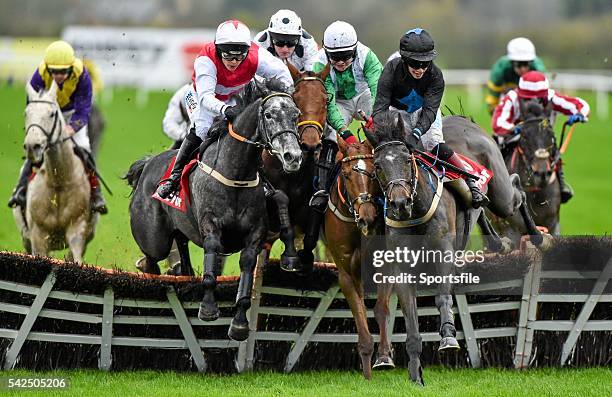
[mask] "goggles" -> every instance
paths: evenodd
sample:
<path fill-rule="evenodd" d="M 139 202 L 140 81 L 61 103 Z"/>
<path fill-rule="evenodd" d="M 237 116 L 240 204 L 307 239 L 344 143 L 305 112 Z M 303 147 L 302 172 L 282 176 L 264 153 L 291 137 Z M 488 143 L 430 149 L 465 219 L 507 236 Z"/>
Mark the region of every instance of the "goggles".
<path fill-rule="evenodd" d="M 228 52 L 221 52 L 221 56 L 224 60 L 231 61 L 241 61 L 245 59 L 247 55 L 248 52 L 230 51 Z"/>
<path fill-rule="evenodd" d="M 403 58 L 403 61 L 411 68 L 416 70 L 417 69 L 421 69 L 425 70 L 426 69 L 431 65 L 431 61 L 420 61 L 410 58 Z"/>
<path fill-rule="evenodd" d="M 273 39 L 272 42 L 274 46 L 292 48 L 298 45 L 299 39 L 291 40 L 277 40 Z"/>

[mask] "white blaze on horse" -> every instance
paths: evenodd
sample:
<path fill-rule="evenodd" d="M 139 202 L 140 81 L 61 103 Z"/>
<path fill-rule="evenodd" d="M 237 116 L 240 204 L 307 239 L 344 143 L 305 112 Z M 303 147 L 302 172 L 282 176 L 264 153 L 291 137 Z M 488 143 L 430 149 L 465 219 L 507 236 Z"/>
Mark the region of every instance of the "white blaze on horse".
<path fill-rule="evenodd" d="M 74 144 L 65 131 L 66 124 L 56 100 L 57 86 L 54 81 L 48 91 L 38 93 L 27 83 L 28 104 L 25 111 L 26 134 L 24 144 L 27 156 L 38 169 L 28 186 L 27 193 L 27 202 L 25 211 L 18 207 L 14 209 L 15 220 L 22 233 L 25 249 L 32 254 L 46 256 L 51 251 L 69 248 L 68 258 L 81 263 L 88 242 L 93 238 L 97 221 L 99 215 L 90 211 L 90 184 L 82 162 L 74 152 Z"/>

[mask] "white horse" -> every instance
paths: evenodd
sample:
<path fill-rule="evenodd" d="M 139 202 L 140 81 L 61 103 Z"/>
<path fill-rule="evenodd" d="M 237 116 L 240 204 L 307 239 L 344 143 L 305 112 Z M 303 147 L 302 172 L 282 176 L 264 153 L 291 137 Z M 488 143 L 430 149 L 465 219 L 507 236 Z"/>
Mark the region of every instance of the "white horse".
<path fill-rule="evenodd" d="M 54 81 L 47 92 L 38 93 L 27 83 L 26 88 L 28 99 L 25 114 L 26 135 L 24 145 L 28 158 L 34 164 L 41 164 L 33 179 L 29 183 L 27 191 L 27 199 L 25 211 L 18 207 L 14 209 L 15 220 L 22 233 L 25 249 L 35 255 L 47 256 L 50 251 L 69 248 L 70 252 L 67 258 L 81 263 L 85 251 L 86 245 L 93 237 L 99 214 L 90 211 L 90 184 L 81 160 L 73 153 L 74 144 L 65 131 L 65 121 L 56 100 L 57 86 Z"/>

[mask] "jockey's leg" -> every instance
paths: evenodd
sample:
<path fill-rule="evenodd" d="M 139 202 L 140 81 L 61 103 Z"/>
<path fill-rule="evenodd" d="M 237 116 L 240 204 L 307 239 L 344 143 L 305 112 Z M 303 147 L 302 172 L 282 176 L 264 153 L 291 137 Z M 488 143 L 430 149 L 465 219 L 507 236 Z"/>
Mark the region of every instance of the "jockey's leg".
<path fill-rule="evenodd" d="M 182 142 L 169 178 L 160 182 L 160 185 L 157 190 L 157 194 L 162 198 L 167 198 L 172 194 L 178 191 L 180 183 L 180 179 L 183 169 L 189 162 L 191 160 L 194 153 L 200 146 L 202 139 L 195 134 L 195 127 L 193 127 Z"/>
<path fill-rule="evenodd" d="M 75 149 L 75 154 L 81 159 L 90 184 L 90 204 L 92 212 L 98 212 L 101 214 L 105 214 L 109 212 L 103 195 L 98 176 L 96 174 L 96 167 L 92 154 L 81 147 Z"/>
<path fill-rule="evenodd" d="M 8 202 L 9 207 L 13 208 L 14 207 L 19 206 L 25 209 L 28 179 L 32 172 L 32 163 L 27 158 L 21 168 L 17 184 Z"/>
<path fill-rule="evenodd" d="M 573 190 L 570 185 L 566 183 L 564 176 L 563 165 L 563 161 L 559 160 L 556 171 L 561 190 L 561 203 L 565 203 L 569 201 L 573 196 Z"/>

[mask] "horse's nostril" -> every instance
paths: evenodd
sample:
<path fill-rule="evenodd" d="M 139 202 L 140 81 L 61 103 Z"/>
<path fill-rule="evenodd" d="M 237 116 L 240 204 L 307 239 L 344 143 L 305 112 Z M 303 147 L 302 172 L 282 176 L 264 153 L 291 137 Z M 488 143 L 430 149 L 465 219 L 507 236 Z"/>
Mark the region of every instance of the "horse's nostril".
<path fill-rule="evenodd" d="M 289 163 L 289 162 L 293 162 L 295 160 L 295 156 L 290 152 L 286 152 L 283 156 L 284 160 Z"/>

